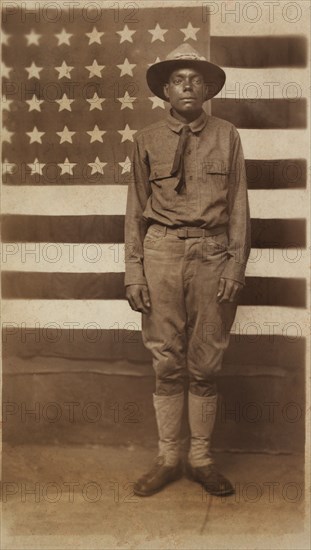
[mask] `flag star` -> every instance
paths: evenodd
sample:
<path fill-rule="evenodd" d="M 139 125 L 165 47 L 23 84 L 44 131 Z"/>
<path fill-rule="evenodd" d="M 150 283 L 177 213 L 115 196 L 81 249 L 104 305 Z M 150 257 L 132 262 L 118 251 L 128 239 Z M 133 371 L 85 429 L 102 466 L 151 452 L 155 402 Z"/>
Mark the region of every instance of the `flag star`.
<path fill-rule="evenodd" d="M 39 45 L 39 40 L 41 37 L 41 35 L 36 33 L 33 29 L 32 29 L 29 34 L 27 34 L 25 35 L 27 42 L 27 46 L 32 45 Z"/>
<path fill-rule="evenodd" d="M 123 63 L 124 64 L 121 64 L 117 65 L 121 72 L 120 76 L 129 75 L 129 76 L 133 76 L 133 68 L 136 67 L 136 64 L 131 64 L 127 58 L 126 57 Z"/>
<path fill-rule="evenodd" d="M 123 97 L 117 98 L 120 101 L 121 105 L 121 110 L 128 108 L 132 110 L 133 110 L 133 103 L 136 99 L 136 97 L 133 97 L 129 95 L 128 91 L 126 91 Z"/>
<path fill-rule="evenodd" d="M 59 112 L 63 110 L 66 110 L 71 111 L 71 104 L 74 100 L 73 99 L 69 99 L 65 93 L 64 93 L 61 99 L 57 100 L 55 100 L 59 105 Z"/>
<path fill-rule="evenodd" d="M 68 66 L 65 61 L 63 61 L 61 66 L 57 67 L 55 67 L 55 70 L 59 72 L 58 79 L 60 79 L 65 77 L 69 79 L 71 78 L 71 77 L 70 73 L 74 67 L 72 66 Z"/>
<path fill-rule="evenodd" d="M 88 167 L 89 166 L 92 168 L 91 175 L 98 173 L 103 174 L 104 172 L 104 170 L 103 170 L 107 163 L 106 162 L 102 162 L 100 161 L 98 155 L 93 163 L 88 163 Z"/>
<path fill-rule="evenodd" d="M 149 63 L 148 66 L 150 67 L 152 65 L 157 63 L 161 61 L 159 57 L 157 57 L 155 61 L 153 63 Z"/>
<path fill-rule="evenodd" d="M 90 105 L 90 111 L 94 110 L 95 109 L 102 110 L 101 102 L 102 104 L 105 100 L 105 98 L 100 98 L 96 92 L 95 92 L 92 98 L 87 99 L 87 103 L 88 101 Z"/>
<path fill-rule="evenodd" d="M 133 142 L 133 135 L 138 131 L 136 130 L 131 130 L 128 124 L 127 123 L 124 129 L 125 130 L 119 130 L 118 133 L 119 133 L 123 136 L 122 137 L 121 143 L 128 140 L 129 141 Z"/>
<path fill-rule="evenodd" d="M 28 73 L 28 77 L 29 79 L 33 77 L 39 79 L 40 77 L 39 73 L 41 72 L 43 68 L 38 66 L 33 62 L 32 63 L 30 67 L 25 67 L 25 69 Z"/>
<path fill-rule="evenodd" d="M 1 63 L 1 76 L 5 78 L 9 78 L 9 74 L 12 69 L 11 67 L 7 67 L 3 61 Z"/>
<path fill-rule="evenodd" d="M 41 137 L 46 133 L 38 131 L 37 127 L 35 126 L 31 132 L 26 132 L 29 137 L 30 137 L 30 144 L 36 142 L 41 144 L 42 142 Z"/>
<path fill-rule="evenodd" d="M 86 34 L 89 38 L 89 45 L 93 44 L 91 43 L 96 43 L 101 44 L 101 36 L 102 36 L 106 33 L 102 32 L 99 32 L 94 25 L 92 32 L 90 33 L 86 33 Z"/>
<path fill-rule="evenodd" d="M 148 30 L 148 32 L 152 34 L 152 37 L 151 42 L 153 42 L 157 40 L 163 41 L 163 42 L 165 41 L 164 36 L 164 35 L 167 31 L 167 29 L 162 29 L 158 23 L 157 23 L 155 28 L 151 30 Z"/>
<path fill-rule="evenodd" d="M 29 111 L 33 111 L 35 110 L 40 112 L 41 110 L 41 106 L 40 108 L 41 102 L 42 104 L 44 100 L 42 100 L 38 99 L 34 94 L 31 100 L 26 100 L 26 104 L 27 102 L 29 105 Z"/>
<path fill-rule="evenodd" d="M 13 134 L 13 132 L 10 132 L 7 128 L 3 127 L 1 133 L 1 137 L 2 141 L 6 141 L 10 143 L 11 143 L 11 138 Z"/>
<path fill-rule="evenodd" d="M 125 25 L 122 31 L 116 31 L 116 33 L 120 35 L 120 43 L 124 42 L 125 41 L 133 42 L 132 35 L 137 32 L 136 31 L 130 30 L 127 25 Z"/>
<path fill-rule="evenodd" d="M 61 32 L 59 33 L 55 33 L 56 38 L 57 36 L 58 42 L 58 46 L 62 44 L 65 44 L 70 45 L 70 38 L 74 35 L 71 33 L 69 33 L 63 28 Z"/>
<path fill-rule="evenodd" d="M 129 157 L 127 156 L 124 162 L 119 162 L 119 164 L 122 168 L 122 170 L 121 174 L 132 171 L 131 170 L 131 161 Z"/>
<path fill-rule="evenodd" d="M 101 78 L 101 72 L 105 66 L 106 65 L 98 65 L 97 59 L 96 61 L 95 58 L 92 64 L 92 65 L 84 67 L 90 72 L 89 77 L 90 78 L 94 76 L 97 76 Z"/>
<path fill-rule="evenodd" d="M 42 172 L 42 170 L 45 165 L 45 164 L 39 162 L 38 158 L 37 157 L 34 161 L 34 163 L 28 163 L 28 166 L 30 166 L 32 175 L 35 174 L 43 175 Z"/>
<path fill-rule="evenodd" d="M 17 166 L 15 163 L 11 163 L 6 159 L 5 158 L 2 164 L 2 172 L 3 174 L 7 173 L 9 174 L 13 174 L 15 170 L 13 169 L 18 167 Z"/>
<path fill-rule="evenodd" d="M 201 28 L 194 28 L 191 23 L 192 22 L 189 22 L 186 28 L 180 29 L 183 34 L 185 35 L 184 40 L 185 41 L 189 39 L 197 40 L 196 34 L 197 34 L 200 29 Z"/>
<path fill-rule="evenodd" d="M 164 100 L 156 96 L 153 96 L 151 97 L 148 98 L 153 102 L 152 109 L 154 109 L 158 107 L 164 109 L 165 109 L 165 105 Z"/>
<path fill-rule="evenodd" d="M 2 107 L 3 110 L 11 111 L 10 110 L 11 103 L 14 101 L 11 99 L 9 99 L 5 96 L 4 95 L 1 99 Z"/>
<path fill-rule="evenodd" d="M 73 167 L 78 163 L 70 163 L 68 157 L 67 157 L 64 162 L 65 163 L 58 163 L 58 165 L 61 169 L 61 175 L 68 173 L 68 174 L 73 175 Z"/>
<path fill-rule="evenodd" d="M 91 137 L 90 143 L 97 141 L 104 143 L 103 142 L 102 136 L 107 132 L 99 129 L 97 125 L 95 125 L 93 130 L 87 132 Z"/>
<path fill-rule="evenodd" d="M 6 33 L 2 31 L 0 36 L 1 40 L 1 43 L 4 45 L 8 45 L 8 41 L 11 37 L 12 35 Z"/>
<path fill-rule="evenodd" d="M 59 137 L 60 135 L 60 144 L 66 142 L 72 143 L 72 136 L 77 132 L 71 131 L 70 132 L 67 126 L 64 126 L 63 130 L 60 132 L 56 132 Z"/>

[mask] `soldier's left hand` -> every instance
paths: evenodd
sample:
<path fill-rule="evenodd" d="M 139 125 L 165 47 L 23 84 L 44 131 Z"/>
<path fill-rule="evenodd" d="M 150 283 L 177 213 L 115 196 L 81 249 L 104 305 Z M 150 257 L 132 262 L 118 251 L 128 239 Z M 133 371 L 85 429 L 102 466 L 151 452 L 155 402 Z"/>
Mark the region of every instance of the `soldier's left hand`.
<path fill-rule="evenodd" d="M 233 302 L 237 299 L 240 292 L 244 285 L 234 280 L 228 279 L 221 277 L 219 282 L 219 286 L 217 296 L 217 300 L 219 303 L 226 302 Z"/>

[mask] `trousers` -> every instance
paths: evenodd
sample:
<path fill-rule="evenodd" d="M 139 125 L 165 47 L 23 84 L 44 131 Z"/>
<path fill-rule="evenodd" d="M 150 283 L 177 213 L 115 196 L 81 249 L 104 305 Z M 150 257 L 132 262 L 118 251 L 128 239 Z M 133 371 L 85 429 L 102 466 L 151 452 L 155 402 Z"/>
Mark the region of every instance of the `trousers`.
<path fill-rule="evenodd" d="M 237 301 L 218 303 L 217 298 L 219 280 L 228 259 L 228 237 L 226 232 L 212 236 L 181 238 L 175 234 L 168 233 L 166 226 L 150 225 L 143 241 L 143 257 L 144 271 L 149 290 L 151 306 L 148 313 L 142 313 L 142 337 L 144 345 L 151 351 L 153 367 L 156 377 L 155 395 L 173 395 L 183 392 L 187 383 L 191 393 L 200 396 L 216 395 L 216 375 L 220 372 L 224 352 L 229 344 L 230 331 L 236 314 Z"/>

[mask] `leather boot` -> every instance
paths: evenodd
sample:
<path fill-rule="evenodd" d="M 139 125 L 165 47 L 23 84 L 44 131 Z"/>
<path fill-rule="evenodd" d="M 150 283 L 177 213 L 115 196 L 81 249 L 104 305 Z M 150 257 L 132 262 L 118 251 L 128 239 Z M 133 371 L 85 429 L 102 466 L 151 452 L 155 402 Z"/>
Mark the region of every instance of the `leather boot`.
<path fill-rule="evenodd" d="M 234 490 L 229 480 L 219 473 L 214 465 L 211 453 L 211 437 L 215 422 L 217 407 L 217 395 L 211 396 L 198 396 L 189 392 L 189 403 L 188 407 L 189 415 L 189 422 L 191 433 L 191 445 L 188 457 L 189 462 L 186 467 L 186 473 L 189 478 L 202 484 L 208 493 L 218 496 L 223 496 L 233 494 Z"/>
<path fill-rule="evenodd" d="M 141 477 L 134 485 L 134 493 L 141 496 L 148 496 L 156 493 L 169 483 L 176 480 L 182 476 L 182 463 L 180 457 L 180 431 L 184 400 L 184 391 L 182 393 L 170 396 L 163 396 L 153 395 L 153 401 L 155 410 L 159 436 L 159 451 L 157 456 L 150 471 Z"/>

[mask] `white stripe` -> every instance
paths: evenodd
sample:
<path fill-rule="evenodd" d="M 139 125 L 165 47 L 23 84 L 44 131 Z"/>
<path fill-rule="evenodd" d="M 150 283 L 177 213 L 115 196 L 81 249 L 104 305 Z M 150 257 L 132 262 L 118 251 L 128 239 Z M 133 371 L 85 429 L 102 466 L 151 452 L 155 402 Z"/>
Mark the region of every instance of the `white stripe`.
<path fill-rule="evenodd" d="M 307 98 L 309 94 L 310 77 L 308 73 L 305 69 L 289 68 L 278 68 L 280 67 L 248 69 L 240 68 L 224 67 L 226 74 L 226 81 L 224 87 L 216 97 L 219 98 L 254 100 L 267 99 L 271 100 L 276 99 L 295 100 L 299 98 Z M 255 108 L 257 104 L 255 100 L 253 104 Z"/>
<path fill-rule="evenodd" d="M 11 325 L 13 333 L 20 327 L 35 327 L 43 329 L 56 328 L 62 329 L 69 328 L 88 328 L 115 329 L 141 330 L 141 314 L 132 311 L 127 302 L 122 300 L 2 300 L 2 325 Z M 286 307 L 252 306 L 239 306 L 232 332 L 242 334 L 281 334 L 288 336 L 300 336 L 308 334 L 309 320 L 310 315 L 308 310 Z M 274 323 L 273 333 L 272 332 L 272 323 Z"/>
<path fill-rule="evenodd" d="M 211 37 L 216 36 L 232 37 L 241 36 L 260 36 L 267 37 L 279 35 L 308 34 L 310 17 L 309 6 L 309 2 L 304 1 L 288 2 L 249 2 L 245 0 L 237 2 L 231 0 L 212 1 L 202 2 L 202 19 L 206 21 L 206 14 L 209 7 L 211 15 L 210 22 L 210 29 Z"/>
<path fill-rule="evenodd" d="M 2 213 L 33 215 L 112 215 L 124 214 L 126 206 L 126 200 L 127 186 L 121 185 L 112 185 L 98 186 L 86 185 L 68 186 L 63 185 L 59 186 L 20 186 L 18 187 L 2 186 Z"/>
<path fill-rule="evenodd" d="M 50 273 L 54 272 L 65 273 L 117 273 L 124 272 L 125 267 L 124 258 L 124 243 L 103 244 L 91 243 L 82 244 L 78 243 L 2 243 L 2 271 L 37 272 Z M 276 249 L 274 248 L 266 249 L 252 248 L 249 258 L 246 271 L 246 276 L 299 278 L 306 277 L 309 269 L 310 257 L 310 250 L 292 246 L 293 248 Z"/>
<path fill-rule="evenodd" d="M 2 212 L 8 214 L 57 216 L 55 215 L 124 215 L 126 207 L 127 186 L 118 186 L 106 185 L 102 187 L 82 186 L 50 186 L 40 187 L 26 186 L 18 187 L 4 186 L 2 190 Z M 253 190 L 249 192 L 252 216 L 263 218 L 288 218 L 305 217 L 308 212 L 308 197 L 305 190 L 279 190 Z"/>
<path fill-rule="evenodd" d="M 304 218 L 308 216 L 310 208 L 309 201 L 309 195 L 307 191 L 299 189 L 298 190 L 294 189 L 289 190 L 285 189 L 265 190 L 249 190 L 249 197 L 251 217 L 253 218 L 272 219 L 277 219 Z"/>
<path fill-rule="evenodd" d="M 306 130 L 289 129 L 279 130 L 238 129 L 238 131 L 241 137 L 245 159 L 267 160 L 305 158 L 309 156 L 308 141 Z"/>

